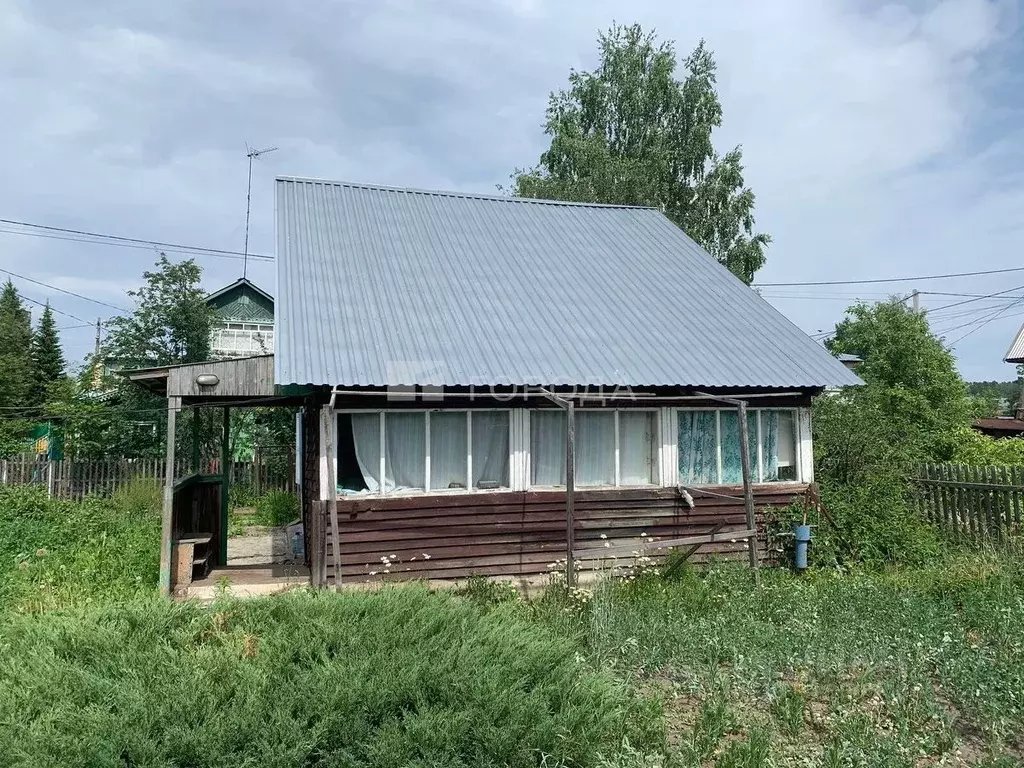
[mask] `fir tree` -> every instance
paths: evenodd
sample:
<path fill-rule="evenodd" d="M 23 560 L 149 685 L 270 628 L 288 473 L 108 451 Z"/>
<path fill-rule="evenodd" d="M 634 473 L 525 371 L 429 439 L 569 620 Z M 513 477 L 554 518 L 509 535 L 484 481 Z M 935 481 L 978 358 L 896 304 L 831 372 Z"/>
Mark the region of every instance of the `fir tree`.
<path fill-rule="evenodd" d="M 46 402 L 47 391 L 51 384 L 65 377 L 65 362 L 56 325 L 51 308 L 47 302 L 32 339 L 33 389 L 32 397 L 35 404 L 41 405 Z"/>
<path fill-rule="evenodd" d="M 7 409 L 30 406 L 33 387 L 32 336 L 30 313 L 23 304 L 13 283 L 9 279 L 0 293 L 0 407 Z"/>

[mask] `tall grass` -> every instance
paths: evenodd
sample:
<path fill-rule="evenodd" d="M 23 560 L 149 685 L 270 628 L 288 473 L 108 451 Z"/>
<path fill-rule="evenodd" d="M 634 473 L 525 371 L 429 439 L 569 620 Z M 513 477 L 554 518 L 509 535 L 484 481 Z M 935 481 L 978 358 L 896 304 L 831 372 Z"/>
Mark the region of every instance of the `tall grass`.
<path fill-rule="evenodd" d="M 718 765 L 813 765 L 912 768 L 941 758 L 956 763 L 958 748 L 971 764 L 1024 765 L 1024 570 L 1018 560 L 974 556 L 943 561 L 928 568 L 851 573 L 819 572 L 798 577 L 780 570 L 765 570 L 758 590 L 745 568 L 719 564 L 702 573 L 691 571 L 675 582 L 651 577 L 628 583 L 602 582 L 587 599 L 555 591 L 522 610 L 577 641 L 604 667 L 664 700 L 665 712 L 677 740 L 675 755 L 681 764 L 696 766 L 715 758 Z M 747 739 L 743 761 L 734 740 Z"/>
<path fill-rule="evenodd" d="M 501 608 L 486 614 L 466 600 L 413 587 L 342 595 L 298 592 L 267 599 L 218 603 L 209 608 L 150 601 L 57 613 L 14 616 L 0 631 L 0 766 L 188 765 L 233 768 L 237 766 L 477 766 L 596 765 L 599 753 L 614 754 L 624 738 L 657 744 L 658 730 L 636 731 L 629 698 L 612 678 L 586 667 L 572 643 Z"/>
<path fill-rule="evenodd" d="M 152 483 L 136 482 L 117 492 L 111 500 L 88 498 L 80 503 L 48 499 L 44 488 L 0 486 L 0 609 L 36 610 L 100 599 L 124 599 L 155 589 L 159 570 L 160 498 Z"/>

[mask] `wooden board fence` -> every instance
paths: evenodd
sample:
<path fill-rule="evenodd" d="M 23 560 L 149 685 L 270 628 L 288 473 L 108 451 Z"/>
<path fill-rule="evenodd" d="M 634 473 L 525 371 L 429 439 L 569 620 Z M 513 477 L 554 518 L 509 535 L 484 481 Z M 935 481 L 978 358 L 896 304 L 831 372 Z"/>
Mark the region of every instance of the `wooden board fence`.
<path fill-rule="evenodd" d="M 165 458 L 76 460 L 51 461 L 26 455 L 0 460 L 0 485 L 37 485 L 46 488 L 51 497 L 78 501 L 87 496 L 110 496 L 119 488 L 138 479 L 148 479 L 162 484 L 164 480 Z M 272 490 L 294 492 L 294 472 L 283 472 L 267 463 L 232 462 L 230 469 L 232 485 L 245 485 L 258 495 Z M 194 468 L 189 457 L 175 461 L 175 477 L 182 477 L 197 472 L 219 474 L 219 461 L 214 461 L 206 466 Z"/>
<path fill-rule="evenodd" d="M 998 539 L 1020 531 L 1024 506 L 1024 467 L 984 466 L 938 464 L 922 466 L 915 481 L 917 488 L 917 503 L 924 518 L 947 532 L 975 539 Z"/>

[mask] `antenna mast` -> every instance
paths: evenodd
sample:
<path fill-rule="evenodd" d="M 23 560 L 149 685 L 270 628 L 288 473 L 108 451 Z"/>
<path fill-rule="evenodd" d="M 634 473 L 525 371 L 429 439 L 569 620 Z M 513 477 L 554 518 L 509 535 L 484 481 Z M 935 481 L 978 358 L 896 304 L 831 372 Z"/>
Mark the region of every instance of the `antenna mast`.
<path fill-rule="evenodd" d="M 248 163 L 247 207 L 246 211 L 245 234 L 245 241 L 243 253 L 243 280 L 247 274 L 247 261 L 251 199 L 251 190 L 252 170 L 253 160 L 266 153 L 276 151 L 279 147 L 270 147 L 257 150 L 250 147 L 246 144 Z"/>

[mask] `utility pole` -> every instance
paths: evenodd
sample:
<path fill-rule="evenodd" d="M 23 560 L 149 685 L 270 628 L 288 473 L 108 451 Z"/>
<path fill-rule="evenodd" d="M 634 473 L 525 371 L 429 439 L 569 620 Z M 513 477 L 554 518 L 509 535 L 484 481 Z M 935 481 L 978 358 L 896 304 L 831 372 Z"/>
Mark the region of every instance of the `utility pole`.
<path fill-rule="evenodd" d="M 251 185 L 253 160 L 266 153 L 276 151 L 279 147 L 270 147 L 258 150 L 253 149 L 246 145 L 247 151 L 248 165 L 247 205 L 246 209 L 245 236 L 243 255 L 243 280 L 246 276 L 247 272 L 247 257 L 249 233 L 250 212 L 251 204 Z"/>
<path fill-rule="evenodd" d="M 97 362 L 100 356 L 101 340 L 101 331 L 102 319 L 98 318 L 96 322 L 94 358 Z"/>
<path fill-rule="evenodd" d="M 914 314 L 920 314 L 920 295 L 918 290 L 914 289 L 911 294 L 912 304 L 912 310 Z"/>

